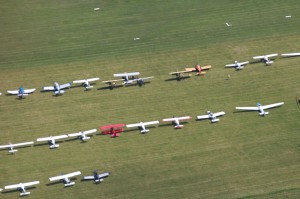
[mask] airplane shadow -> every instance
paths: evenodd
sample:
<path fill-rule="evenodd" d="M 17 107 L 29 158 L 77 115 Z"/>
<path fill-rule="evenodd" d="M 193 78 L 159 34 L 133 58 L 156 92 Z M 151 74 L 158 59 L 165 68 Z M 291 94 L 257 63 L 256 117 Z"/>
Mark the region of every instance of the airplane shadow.
<path fill-rule="evenodd" d="M 51 182 L 46 184 L 46 186 L 51 186 L 63 183 L 59 180 L 60 181 Z"/>
<path fill-rule="evenodd" d="M 96 89 L 98 90 L 112 90 L 116 88 L 123 87 L 123 85 L 115 85 L 114 87 L 110 86 L 102 87 Z"/>

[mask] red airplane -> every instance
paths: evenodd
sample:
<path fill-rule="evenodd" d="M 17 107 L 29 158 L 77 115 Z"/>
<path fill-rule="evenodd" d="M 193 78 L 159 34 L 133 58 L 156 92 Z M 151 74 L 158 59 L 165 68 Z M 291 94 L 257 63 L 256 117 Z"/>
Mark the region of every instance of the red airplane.
<path fill-rule="evenodd" d="M 204 70 L 208 70 L 212 67 L 211 65 L 203 66 L 202 67 L 198 64 L 196 64 L 194 68 L 185 68 L 186 71 L 195 72 L 197 72 L 196 75 L 203 75 L 207 72 L 202 71 Z"/>
<path fill-rule="evenodd" d="M 112 125 L 101 126 L 100 129 L 102 134 L 105 135 L 110 134 L 112 138 L 119 137 L 120 135 L 120 133 L 124 131 L 124 128 L 125 124 L 110 124 Z"/>

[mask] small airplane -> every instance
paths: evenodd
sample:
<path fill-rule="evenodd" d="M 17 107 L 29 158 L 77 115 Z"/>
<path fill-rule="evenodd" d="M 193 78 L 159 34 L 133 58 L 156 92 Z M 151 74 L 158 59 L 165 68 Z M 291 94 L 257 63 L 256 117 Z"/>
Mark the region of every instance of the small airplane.
<path fill-rule="evenodd" d="M 72 84 L 73 83 L 69 83 L 63 84 L 61 85 L 56 82 L 54 82 L 54 86 L 47 86 L 42 88 L 43 91 L 54 91 L 55 96 L 56 95 L 60 95 L 64 93 L 65 91 L 62 89 L 69 88 L 70 88 Z"/>
<path fill-rule="evenodd" d="M 28 95 L 29 94 L 33 93 L 36 89 L 35 88 L 31 89 L 25 89 L 21 86 L 19 89 L 20 90 L 8 90 L 7 92 L 12 95 L 19 95 L 17 96 L 21 99 Z"/>
<path fill-rule="evenodd" d="M 267 54 L 269 55 L 256 56 L 252 58 L 255 59 L 260 59 L 260 61 L 265 63 L 266 65 L 270 65 L 274 62 L 270 60 L 271 57 L 275 57 L 279 55 L 277 54 Z"/>
<path fill-rule="evenodd" d="M 61 180 L 64 184 L 65 187 L 67 187 L 71 186 L 75 184 L 75 182 L 73 182 L 69 179 L 75 176 L 81 175 L 81 172 L 79 171 L 77 171 L 72 173 L 66 174 L 62 174 L 62 175 L 49 178 L 49 179 L 51 182 L 54 181 Z"/>
<path fill-rule="evenodd" d="M 161 120 L 164 122 L 170 122 L 170 121 L 174 123 L 175 124 L 174 128 L 176 129 L 180 129 L 184 127 L 184 125 L 182 125 L 181 126 L 180 121 L 185 120 L 191 119 L 193 117 L 188 116 L 184 116 L 182 117 L 178 117 L 168 118 Z"/>
<path fill-rule="evenodd" d="M 148 80 L 155 77 L 153 76 L 149 77 L 139 78 L 137 78 L 130 80 L 124 82 L 123 84 L 125 85 L 129 85 L 135 83 L 140 86 L 144 85 L 146 83 L 145 80 Z"/>
<path fill-rule="evenodd" d="M 237 70 L 240 70 L 244 68 L 244 65 L 249 64 L 249 61 L 243 62 L 234 61 L 236 62 L 233 64 L 228 64 L 224 66 L 228 68 L 229 67 L 233 67 Z"/>
<path fill-rule="evenodd" d="M 90 82 L 97 81 L 101 79 L 98 77 L 95 78 L 86 79 L 80 80 L 75 80 L 74 79 L 73 84 L 77 84 L 78 83 L 85 87 L 85 90 L 89 90 L 94 87 L 90 85 Z"/>
<path fill-rule="evenodd" d="M 195 72 L 196 72 L 196 74 L 197 76 L 204 75 L 207 73 L 202 70 L 208 70 L 213 66 L 209 65 L 205 66 L 200 66 L 200 64 L 196 64 L 194 68 L 185 68 L 186 71 Z"/>
<path fill-rule="evenodd" d="M 136 76 L 136 77 L 141 74 L 138 72 L 131 72 L 129 73 L 124 73 L 114 74 L 114 77 L 120 77 L 122 78 L 124 82 L 122 83 L 125 85 L 134 83 L 133 82 L 133 80 L 138 79 L 134 77 Z"/>
<path fill-rule="evenodd" d="M 5 186 L 4 189 L 16 189 L 20 191 L 20 193 L 21 191 L 20 196 L 25 196 L 30 195 L 30 192 L 27 192 L 25 188 L 29 186 L 31 186 L 41 183 L 38 181 L 34 181 L 32 182 L 22 183 L 11 185 Z"/>
<path fill-rule="evenodd" d="M 152 121 L 148 122 L 143 122 L 132 124 L 127 124 L 126 127 L 128 128 L 135 127 L 139 127 L 141 133 L 145 133 L 149 132 L 149 129 L 147 129 L 144 127 L 150 125 L 155 124 L 159 124 L 159 121 Z"/>
<path fill-rule="evenodd" d="M 81 132 L 76 133 L 68 134 L 68 137 L 80 137 L 78 138 L 82 141 L 85 141 L 91 138 L 88 136 L 86 136 L 86 135 L 97 132 L 97 129 L 92 129 L 90 130 L 89 130 Z"/>
<path fill-rule="evenodd" d="M 59 146 L 59 144 L 57 144 L 56 145 L 55 140 L 67 138 L 69 136 L 67 135 L 61 135 L 57 136 L 52 136 L 48 137 L 40 138 L 37 139 L 38 142 L 43 141 L 48 141 L 48 142 L 50 145 L 50 149 L 58 148 Z"/>
<path fill-rule="evenodd" d="M 125 131 L 124 130 L 124 128 L 125 124 L 112 124 L 110 125 L 102 126 L 100 127 L 101 133 L 102 134 L 104 135 L 109 134 L 111 135 L 111 138 L 119 137 L 121 132 Z"/>
<path fill-rule="evenodd" d="M 19 150 L 14 149 L 14 147 L 19 147 L 29 145 L 31 145 L 35 142 L 25 142 L 23 143 L 11 144 L 11 143 L 7 145 L 4 145 L 0 146 L 0 149 L 7 148 L 10 150 L 8 152 L 13 154 Z"/>
<path fill-rule="evenodd" d="M 190 78 L 191 76 L 191 74 L 187 75 L 183 75 L 186 73 L 192 72 L 190 71 L 177 71 L 175 72 L 171 72 L 168 74 L 173 75 L 177 76 L 174 78 L 178 81 L 184 80 L 186 78 Z"/>
<path fill-rule="evenodd" d="M 281 54 L 282 57 L 289 57 L 296 56 L 300 56 L 300 53 L 287 53 L 285 54 Z"/>
<path fill-rule="evenodd" d="M 258 102 L 256 107 L 236 107 L 237 110 L 255 111 L 259 111 L 259 115 L 261 116 L 265 116 L 265 115 L 269 114 L 269 112 L 265 112 L 264 109 L 267 109 L 276 107 L 280 106 L 284 104 L 284 102 L 279 102 L 281 103 L 276 103 L 268 105 L 265 105 L 263 106 L 259 103 Z"/>
<path fill-rule="evenodd" d="M 94 171 L 93 174 L 93 176 L 85 176 L 84 175 L 83 180 L 93 180 L 97 183 L 99 183 L 103 181 L 104 179 L 102 178 L 105 178 L 109 176 L 110 174 L 110 172 L 106 172 L 101 174 L 98 174 L 97 171 Z"/>
<path fill-rule="evenodd" d="M 115 79 L 117 80 L 112 80 L 102 81 L 103 83 L 108 84 L 108 86 L 111 90 L 118 87 L 122 86 L 124 85 L 117 85 L 117 82 L 121 81 L 125 81 L 122 79 Z"/>
<path fill-rule="evenodd" d="M 213 123 L 220 121 L 219 120 L 217 117 L 220 116 L 225 115 L 225 112 L 221 111 L 223 112 L 212 113 L 210 110 L 209 112 L 208 110 L 207 115 L 203 115 L 197 116 L 198 121 L 199 120 L 206 119 L 210 119 L 212 124 Z"/>

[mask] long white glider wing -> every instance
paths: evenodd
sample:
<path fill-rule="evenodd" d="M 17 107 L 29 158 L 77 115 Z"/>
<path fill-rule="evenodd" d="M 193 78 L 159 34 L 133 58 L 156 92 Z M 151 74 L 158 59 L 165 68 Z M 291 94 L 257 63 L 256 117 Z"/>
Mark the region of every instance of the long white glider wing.
<path fill-rule="evenodd" d="M 235 64 L 229 64 L 225 65 L 225 67 L 235 67 L 237 65 Z"/>
<path fill-rule="evenodd" d="M 81 175 L 81 173 L 82 172 L 79 171 L 75 172 L 63 175 L 52 177 L 48 179 L 51 181 L 55 181 L 60 180 L 66 178 L 75 177 L 73 176 Z"/>
<path fill-rule="evenodd" d="M 41 90 L 46 91 L 53 91 L 54 90 L 54 86 L 46 86 L 41 88 L 43 89 Z"/>
<path fill-rule="evenodd" d="M 142 122 L 134 124 L 130 124 L 126 125 L 127 128 L 136 127 L 138 127 L 144 125 L 145 126 L 154 124 L 158 124 L 160 122 L 158 121 L 153 121 L 149 122 Z"/>
<path fill-rule="evenodd" d="M 97 129 L 90 129 L 92 130 L 88 130 L 83 132 L 74 133 L 70 134 L 67 135 L 70 137 L 80 136 L 82 133 L 86 135 L 89 134 L 97 132 Z"/>
<path fill-rule="evenodd" d="M 300 56 L 300 53 L 287 53 L 286 54 L 282 54 L 280 55 L 284 57 L 295 56 Z"/>
<path fill-rule="evenodd" d="M 19 143 L 15 144 L 5 145 L 0 146 L 0 150 L 2 148 L 8 148 L 12 146 L 15 147 L 29 145 L 33 144 L 35 142 L 25 142 L 23 143 Z"/>
<path fill-rule="evenodd" d="M 48 141 L 53 139 L 57 140 L 55 139 L 61 139 L 66 138 L 69 136 L 67 135 L 61 135 L 59 136 L 55 136 L 42 138 L 38 138 L 37 141 Z"/>
<path fill-rule="evenodd" d="M 207 115 L 199 115 L 201 116 L 197 116 L 198 121 L 199 120 L 204 119 L 208 119 L 210 117 Z"/>
<path fill-rule="evenodd" d="M 276 53 L 275 54 L 271 54 L 265 56 L 267 57 L 274 57 L 279 55 Z"/>
<path fill-rule="evenodd" d="M 63 89 L 71 87 L 72 84 L 70 83 L 65 83 L 67 84 L 60 85 L 60 89 Z"/>
<path fill-rule="evenodd" d="M 32 182 L 22 183 L 11 185 L 6 186 L 3 188 L 8 189 L 12 189 L 19 188 L 23 186 L 27 187 L 25 186 L 30 186 L 41 183 L 38 181 L 34 181 Z"/>
<path fill-rule="evenodd" d="M 279 102 L 281 103 L 273 103 L 275 104 L 266 105 L 262 106 L 263 109 L 267 109 L 280 106 L 284 104 L 284 102 Z"/>
<path fill-rule="evenodd" d="M 84 176 L 83 179 L 86 180 L 94 180 L 96 178 L 93 176 Z"/>
<path fill-rule="evenodd" d="M 10 94 L 15 95 L 19 94 L 19 90 L 8 90 L 7 92 Z M 36 89 L 34 88 L 32 89 L 25 89 L 24 92 L 25 94 L 29 94 L 34 92 Z"/>
<path fill-rule="evenodd" d="M 100 175 L 99 173 L 98 178 L 102 178 L 106 177 L 110 175 L 110 172 L 106 172 L 101 174 Z"/>
<path fill-rule="evenodd" d="M 74 80 L 73 83 L 84 83 L 86 81 L 90 82 L 100 80 L 100 78 L 98 77 L 94 78 L 80 80 Z"/>
<path fill-rule="evenodd" d="M 241 110 L 249 110 L 258 111 L 259 110 L 258 107 L 236 107 L 236 109 Z"/>
<path fill-rule="evenodd" d="M 188 116 L 184 116 L 182 117 L 168 118 L 161 120 L 165 122 L 170 121 L 183 120 L 191 119 L 193 117 Z"/>

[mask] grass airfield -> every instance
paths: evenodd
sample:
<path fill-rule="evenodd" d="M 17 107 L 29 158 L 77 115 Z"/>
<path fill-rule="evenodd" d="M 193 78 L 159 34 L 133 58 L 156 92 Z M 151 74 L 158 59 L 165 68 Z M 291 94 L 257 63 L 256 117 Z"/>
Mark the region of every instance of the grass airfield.
<path fill-rule="evenodd" d="M 0 79 L 1 83 L 0 112 L 1 144 L 35 141 L 40 137 L 72 133 L 95 128 L 112 123 L 136 123 L 142 121 L 160 120 L 167 117 L 189 115 L 193 117 L 182 130 L 175 130 L 169 125 L 163 123 L 141 136 L 138 130 L 128 130 L 116 139 L 96 134 L 86 144 L 76 140 L 64 140 L 56 150 L 50 150 L 47 144 L 36 143 L 30 147 L 22 148 L 14 155 L 10 155 L 4 150 L 0 150 L 0 188 L 10 184 L 38 180 L 42 183 L 31 190 L 30 198 L 220 198 L 299 198 L 300 192 L 300 135 L 300 111 L 295 101 L 296 96 L 300 97 L 300 57 L 290 58 L 276 58 L 273 66 L 266 66 L 262 63 L 249 64 L 243 70 L 225 69 L 224 65 L 238 61 L 253 61 L 252 56 L 277 53 L 299 52 L 299 15 L 300 5 L 296 0 L 280 1 L 234 1 L 230 0 L 216 1 L 177 0 L 169 1 L 38 1 L 30 0 L 25 2 L 7 1 L 1 3 L 0 56 Z M 76 185 L 65 189 L 62 183 L 51 184 L 48 178 L 64 173 L 80 170 L 83 175 L 90 175 L 94 169 L 113 173 L 103 183 L 96 185 L 91 182 L 81 182 L 81 177 L 75 178 Z M 114 73 L 140 71 L 141 77 L 156 76 L 151 82 L 142 87 L 132 86 L 110 90 L 101 88 L 105 86 L 101 81 L 112 79 Z M 66 83 L 80 78 L 101 77 L 93 90 L 85 92 L 82 87 L 70 88 L 63 96 L 53 97 L 51 92 L 40 92 L 42 86 L 52 85 L 54 81 Z M 169 72 L 183 69 L 187 66 L 192 67 L 197 63 L 204 65 L 210 64 L 214 67 L 203 77 L 194 76 L 182 81 L 165 81 L 170 78 Z M 256 112 L 235 112 L 235 106 L 255 106 L 257 102 L 268 104 L 282 101 L 286 103 L 282 107 L 269 110 L 270 114 L 260 118 Z M 37 92 L 20 101 L 13 96 L 5 96 L 5 90 L 17 89 L 21 84 L 26 88 L 37 88 Z M 208 109 L 214 112 L 223 111 L 227 112 L 216 125 L 207 121 L 196 121 L 196 116 L 205 114 Z M 20 193 L 2 191 L 1 198 L 18 198 Z M 100 11 L 94 11 L 94 7 L 100 7 Z M 135 36 L 141 39 L 134 41 Z M 226 22 L 233 26 L 227 27 Z M 291 18 L 284 17 L 291 14 Z"/>

